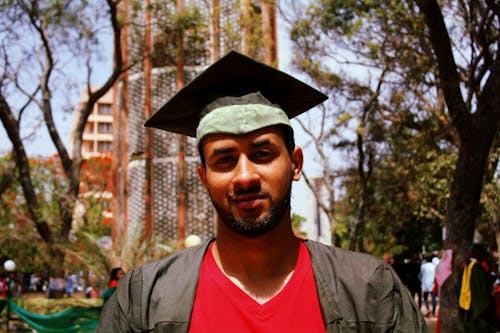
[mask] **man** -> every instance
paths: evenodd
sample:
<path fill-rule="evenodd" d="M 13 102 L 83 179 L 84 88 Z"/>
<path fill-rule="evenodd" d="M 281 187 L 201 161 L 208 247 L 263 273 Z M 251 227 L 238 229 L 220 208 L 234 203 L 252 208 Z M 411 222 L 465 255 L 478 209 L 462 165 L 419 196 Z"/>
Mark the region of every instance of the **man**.
<path fill-rule="evenodd" d="M 415 299 L 415 295 L 417 298 L 417 304 L 419 309 L 421 309 L 422 303 L 422 293 L 420 276 L 420 272 L 421 262 L 418 253 L 412 253 L 410 260 L 407 265 L 406 270 L 406 280 L 405 282 L 410 292 L 412 299 Z"/>
<path fill-rule="evenodd" d="M 435 282 L 435 267 L 432 261 L 432 256 L 427 256 L 422 264 L 420 268 L 420 272 L 421 288 L 423 295 L 423 299 L 426 310 L 426 316 L 434 316 L 436 315 L 436 308 L 437 304 L 436 297 L 433 291 Z M 432 311 L 431 311 L 428 300 L 429 296 L 431 297 L 432 305 Z"/>
<path fill-rule="evenodd" d="M 492 293 L 492 286 L 490 282 L 489 272 L 490 268 L 487 262 L 487 251 L 483 245 L 474 243 L 469 247 L 469 259 L 462 264 L 462 274 L 460 280 L 458 327 L 461 332 L 498 332 L 500 328 L 496 324 L 495 311 Z"/>
<path fill-rule="evenodd" d="M 300 179 L 303 161 L 302 150 L 294 145 L 293 132 L 289 119 L 313 107 L 326 99 L 322 93 L 284 73 L 235 52 L 230 52 L 189 83 L 147 121 L 145 125 L 196 137 L 202 164 L 197 171 L 217 211 L 216 239 L 135 269 L 120 280 L 117 290 L 104 307 L 98 332 L 385 332 L 427 332 L 425 322 L 408 293 L 390 266 L 368 255 L 350 252 L 309 241 L 299 240 L 292 232 L 290 214 L 291 183 Z"/>

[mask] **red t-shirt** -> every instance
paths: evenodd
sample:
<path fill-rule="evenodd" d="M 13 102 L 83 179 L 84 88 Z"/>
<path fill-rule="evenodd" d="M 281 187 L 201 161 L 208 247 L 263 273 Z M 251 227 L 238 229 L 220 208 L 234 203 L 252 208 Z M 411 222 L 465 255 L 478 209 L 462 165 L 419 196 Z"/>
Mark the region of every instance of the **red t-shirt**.
<path fill-rule="evenodd" d="M 229 279 L 224 274 L 217 265 L 210 249 L 205 256 L 202 265 L 193 310 L 189 332 L 194 333 L 202 332 L 207 333 L 215 332 L 220 333 L 243 333 L 250 332 L 261 333 L 268 332 L 307 333 L 325 332 L 322 316 L 317 294 L 309 253 L 304 243 L 301 240 L 298 260 L 293 274 L 286 286 L 277 295 L 267 302 L 261 305 L 255 301 Z"/>

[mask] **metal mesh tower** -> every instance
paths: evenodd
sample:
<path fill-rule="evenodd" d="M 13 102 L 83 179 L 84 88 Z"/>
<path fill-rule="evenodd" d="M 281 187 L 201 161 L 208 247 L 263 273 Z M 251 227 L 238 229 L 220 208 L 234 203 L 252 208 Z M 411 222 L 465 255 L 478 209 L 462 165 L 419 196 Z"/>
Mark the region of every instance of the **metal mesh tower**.
<path fill-rule="evenodd" d="M 177 92 L 176 80 L 178 69 L 176 63 L 178 55 L 175 40 L 182 29 L 184 63 L 183 70 L 185 83 L 189 82 L 211 62 L 231 49 L 245 50 L 242 33 L 242 23 L 251 21 L 253 25 L 246 30 L 253 33 L 255 46 L 245 47 L 252 50 L 249 55 L 262 59 L 264 55 L 263 45 L 255 35 L 259 35 L 266 28 L 259 24 L 262 1 L 209 0 L 192 0 L 184 1 L 184 9 L 180 17 L 175 2 L 151 1 L 151 6 L 147 7 L 146 1 L 135 2 L 127 7 L 128 25 L 127 53 L 129 61 L 133 66 L 127 75 L 127 84 L 119 87 L 119 108 L 124 108 L 123 101 L 127 101 L 126 105 L 127 121 L 126 132 L 127 142 L 121 144 L 119 151 L 127 154 L 126 176 L 127 182 L 126 194 L 119 197 L 126 201 L 127 221 L 116 221 L 117 230 L 123 230 L 123 226 L 144 223 L 148 208 L 152 210 L 153 234 L 163 239 L 175 241 L 179 241 L 178 228 L 178 160 L 179 142 L 176 134 L 154 129 L 151 148 L 146 146 L 146 130 L 143 126 L 145 119 L 145 75 L 143 59 L 149 56 L 152 63 L 150 100 L 152 110 L 156 110 Z M 188 138 L 184 150 L 185 172 L 183 185 L 185 194 L 186 218 L 185 234 L 197 234 L 204 240 L 214 236 L 214 211 L 210 200 L 198 178 L 197 167 L 199 160 L 195 139 Z M 148 23 L 151 28 L 152 50 L 151 54 L 145 54 L 145 28 Z M 144 183 L 151 182 L 152 203 L 150 208 L 145 205 Z M 146 179 L 146 152 L 149 148 L 152 156 L 152 168 L 151 179 Z M 242 20 L 242 6 L 250 6 L 250 12 L 254 19 Z M 145 17 L 146 8 L 150 8 L 150 22 Z"/>

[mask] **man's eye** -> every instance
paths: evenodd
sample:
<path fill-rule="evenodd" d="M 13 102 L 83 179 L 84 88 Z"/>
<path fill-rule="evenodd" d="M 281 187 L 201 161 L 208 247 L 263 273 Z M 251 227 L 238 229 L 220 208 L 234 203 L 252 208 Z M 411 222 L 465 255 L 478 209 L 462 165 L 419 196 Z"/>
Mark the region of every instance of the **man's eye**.
<path fill-rule="evenodd" d="M 271 151 L 263 150 L 265 151 L 258 151 L 254 153 L 252 157 L 256 161 L 266 162 L 272 159 L 274 155 Z"/>
<path fill-rule="evenodd" d="M 229 165 L 234 162 L 234 158 L 231 156 L 226 156 L 218 159 L 217 160 L 215 164 L 219 166 L 225 166 Z"/>

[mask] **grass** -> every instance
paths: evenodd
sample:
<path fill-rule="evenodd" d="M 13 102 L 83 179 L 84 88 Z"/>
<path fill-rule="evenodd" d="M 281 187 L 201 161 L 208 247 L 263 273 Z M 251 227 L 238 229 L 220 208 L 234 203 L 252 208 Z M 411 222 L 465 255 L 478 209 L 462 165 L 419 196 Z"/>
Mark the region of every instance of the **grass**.
<path fill-rule="evenodd" d="M 49 299 L 45 298 L 17 298 L 13 300 L 20 306 L 28 311 L 33 313 L 44 314 L 51 314 L 59 312 L 66 309 L 70 307 L 78 307 L 76 306 L 86 307 L 101 306 L 103 301 L 100 299 L 72 298 Z"/>
<path fill-rule="evenodd" d="M 14 301 L 20 306 L 30 312 L 40 314 L 53 314 L 71 307 L 81 306 L 85 307 L 102 306 L 103 302 L 102 298 L 92 298 L 88 299 L 83 297 L 77 297 L 79 296 L 68 298 L 67 297 L 61 298 L 53 298 L 49 299 L 45 297 L 45 294 L 41 293 L 24 293 L 21 297 L 11 299 Z M 6 313 L 5 308 L 0 315 L 0 319 L 5 319 Z"/>

